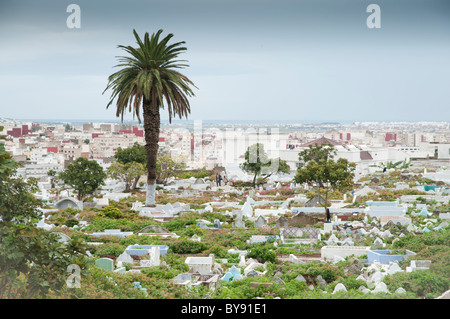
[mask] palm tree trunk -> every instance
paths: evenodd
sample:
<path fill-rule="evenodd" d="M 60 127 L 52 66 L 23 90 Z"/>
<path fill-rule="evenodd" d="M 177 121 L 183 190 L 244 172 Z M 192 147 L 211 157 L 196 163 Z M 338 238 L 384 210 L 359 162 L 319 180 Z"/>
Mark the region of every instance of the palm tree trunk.
<path fill-rule="evenodd" d="M 160 120 L 159 105 L 154 105 L 150 100 L 144 99 L 143 103 L 145 142 L 146 142 L 145 146 L 147 154 L 147 189 L 145 206 L 156 207 L 155 199 L 156 181 L 156 167 L 157 155 L 159 144 L 158 146 L 160 127 Z"/>

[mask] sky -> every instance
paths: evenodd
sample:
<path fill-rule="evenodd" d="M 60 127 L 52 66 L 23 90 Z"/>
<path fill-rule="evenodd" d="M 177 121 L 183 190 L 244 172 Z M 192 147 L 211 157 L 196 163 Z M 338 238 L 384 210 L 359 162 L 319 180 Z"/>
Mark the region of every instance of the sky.
<path fill-rule="evenodd" d="M 450 0 L 188 0 L 131 0 L 127 1 L 43 0 L 1 0 L 0 5 L 0 118 L 33 119 L 116 120 L 114 107 L 106 108 L 111 92 L 102 94 L 108 82 L 108 76 L 116 71 L 117 57 L 126 54 L 117 45 L 136 45 L 133 35 L 133 28 L 141 35 L 163 29 L 163 35 L 174 33 L 173 42 L 185 41 L 187 51 L 179 57 L 188 60 L 189 66 L 181 71 L 198 87 L 190 99 L 192 120 L 224 120 L 324 122 L 385 121 L 450 121 Z M 66 21 L 70 14 L 66 8 L 73 3 L 80 7 L 81 28 L 68 28 Z M 380 6 L 380 28 L 369 28 L 366 22 L 371 13 L 366 10 L 371 3 Z M 132 114 L 127 114 L 124 120 L 133 120 Z M 168 119 L 164 109 L 160 118 Z"/>

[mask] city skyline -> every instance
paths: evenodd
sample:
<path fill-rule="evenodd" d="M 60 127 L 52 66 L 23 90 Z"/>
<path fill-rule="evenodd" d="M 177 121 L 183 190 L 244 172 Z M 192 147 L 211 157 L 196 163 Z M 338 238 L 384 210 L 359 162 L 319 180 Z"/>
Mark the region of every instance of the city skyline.
<path fill-rule="evenodd" d="M 163 29 L 165 34 L 174 33 L 173 41 L 185 41 L 188 51 L 179 58 L 188 60 L 189 68 L 182 70 L 199 88 L 192 99 L 190 120 L 222 120 L 324 122 L 350 123 L 357 121 L 440 121 L 450 119 L 449 70 L 450 37 L 447 31 L 450 26 L 450 4 L 443 1 L 339 1 L 283 1 L 275 3 L 267 1 L 215 2 L 196 1 L 153 1 L 144 4 L 136 1 L 91 3 L 87 1 L 75 1 L 81 7 L 81 29 L 69 29 L 66 23 L 68 1 L 5 1 L 0 6 L 0 35 L 4 45 L 1 62 L 0 89 L 3 97 L 1 117 L 23 119 L 117 120 L 114 108 L 106 109 L 109 92 L 101 95 L 107 84 L 107 77 L 115 71 L 116 57 L 124 54 L 116 45 L 134 45 L 133 28 L 141 35 Z M 381 9 L 381 29 L 371 29 L 366 25 L 367 5 L 377 3 Z M 123 120 L 133 121 L 132 114 L 127 114 Z M 162 111 L 162 120 L 168 116 Z"/>

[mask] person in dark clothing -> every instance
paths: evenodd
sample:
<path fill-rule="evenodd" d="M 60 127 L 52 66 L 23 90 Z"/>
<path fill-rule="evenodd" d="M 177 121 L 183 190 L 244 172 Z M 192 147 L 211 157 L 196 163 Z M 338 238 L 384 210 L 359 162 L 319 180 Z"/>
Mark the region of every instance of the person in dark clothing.
<path fill-rule="evenodd" d="M 217 174 L 216 177 L 216 182 L 217 186 L 221 186 L 222 176 L 219 174 Z"/>
<path fill-rule="evenodd" d="M 331 216 L 329 208 L 326 208 L 326 221 L 328 224 L 331 220 Z"/>

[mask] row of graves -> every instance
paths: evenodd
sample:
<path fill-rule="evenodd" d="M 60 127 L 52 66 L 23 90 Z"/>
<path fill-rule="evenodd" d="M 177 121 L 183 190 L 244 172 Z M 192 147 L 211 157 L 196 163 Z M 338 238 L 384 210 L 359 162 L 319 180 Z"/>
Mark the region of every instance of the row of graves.
<path fill-rule="evenodd" d="M 302 195 L 298 195 L 283 201 L 273 201 L 269 196 L 266 200 L 257 190 L 249 193 L 244 203 L 223 201 L 209 202 L 201 212 L 213 212 L 215 207 L 233 209 L 223 213 L 233 218 L 232 228 L 245 228 L 249 223 L 271 235 L 252 236 L 249 240 L 249 244 L 271 241 L 275 243 L 312 245 L 327 237 L 325 244 L 315 258 L 307 258 L 290 253 L 284 262 L 303 263 L 312 261 L 323 263 L 336 263 L 350 256 L 355 259 L 351 270 L 357 274 L 359 279 L 366 281 L 373 290 L 364 292 L 377 292 L 386 290 L 383 280 L 384 276 L 398 272 L 426 269 L 431 265 L 427 260 L 412 260 L 410 266 L 402 270 L 398 265 L 398 261 L 415 256 L 414 252 L 406 251 L 396 254 L 386 248 L 386 239 L 390 238 L 394 241 L 410 232 L 417 234 L 432 231 L 438 231 L 447 226 L 450 216 L 449 212 L 429 212 L 426 204 L 416 204 L 416 210 L 411 214 L 425 217 L 420 224 L 413 224 L 407 212 L 417 196 L 404 196 L 393 202 L 368 201 L 365 208 L 343 208 L 333 204 L 330 208 L 332 222 L 323 222 L 325 216 L 323 207 L 316 207 L 321 204 L 321 197 L 309 199 Z M 189 267 L 189 271 L 179 275 L 173 279 L 174 284 L 189 287 L 204 286 L 213 291 L 217 290 L 223 280 L 227 282 L 244 278 L 262 276 L 266 274 L 265 265 L 251 258 L 246 258 L 247 251 L 233 251 L 239 253 L 239 262 L 228 269 L 223 269 L 212 254 L 206 257 L 192 256 L 186 258 L 185 262 Z M 118 258 L 98 258 L 95 263 L 100 268 L 117 273 L 138 272 L 143 268 L 164 265 L 159 258 L 168 253 L 169 247 L 165 245 L 129 245 Z M 152 208 L 146 207 L 140 202 L 134 202 L 132 209 L 138 211 L 141 216 L 152 218 L 163 223 L 178 216 L 184 212 L 190 211 L 189 205 L 181 203 L 158 205 Z M 138 232 L 138 236 L 159 236 L 165 238 L 179 238 L 175 233 L 171 233 L 159 226 L 150 226 Z M 197 179 L 188 182 L 180 196 L 202 191 L 212 187 Z M 134 233 L 112 229 L 99 233 L 92 233 L 92 237 L 107 236 L 127 237 Z M 55 205 L 55 209 L 63 209 L 69 207 L 80 208 L 80 203 L 70 198 L 59 200 Z M 223 226 L 219 220 L 213 222 L 199 220 L 197 225 L 204 229 L 217 230 Z M 441 202 L 448 202 L 449 196 L 444 193 L 434 194 L 430 193 L 429 197 Z M 104 200 L 94 204 L 101 206 L 107 204 L 107 199 L 118 198 L 123 195 L 109 194 Z M 365 187 L 355 194 L 354 198 L 375 190 Z M 175 193 L 180 191 L 180 184 L 174 183 L 172 189 Z M 52 229 L 42 219 L 37 226 Z M 290 203 L 301 202 L 301 207 L 291 207 Z M 228 186 L 224 192 L 239 192 Z M 337 285 L 335 291 L 346 290 L 342 285 Z M 144 290 L 139 283 L 135 283 L 134 288 Z M 198 236 L 193 236 L 191 240 L 202 241 Z M 399 232 L 397 225 L 405 226 Z M 371 245 L 365 245 L 369 237 Z M 299 276 L 296 280 L 308 280 Z M 299 187 L 291 183 L 290 188 Z M 275 228 L 277 235 L 272 235 Z M 278 183 L 275 188 L 282 187 Z M 92 245 L 100 244 L 92 241 Z M 263 206 L 272 208 L 257 208 Z"/>

